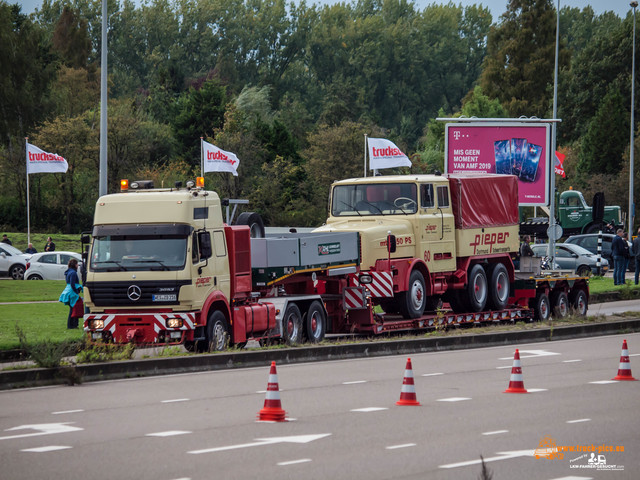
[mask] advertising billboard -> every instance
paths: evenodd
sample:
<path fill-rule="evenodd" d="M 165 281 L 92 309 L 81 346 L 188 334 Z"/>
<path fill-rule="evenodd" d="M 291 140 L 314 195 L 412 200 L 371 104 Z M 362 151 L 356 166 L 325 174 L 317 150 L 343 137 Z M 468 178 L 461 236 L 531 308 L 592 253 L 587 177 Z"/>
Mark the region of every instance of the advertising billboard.
<path fill-rule="evenodd" d="M 543 206 L 549 204 L 550 144 L 550 127 L 548 123 L 504 123 L 450 123 L 446 125 L 445 140 L 445 173 L 493 173 L 514 175 L 518 177 L 519 202 L 520 206 Z"/>

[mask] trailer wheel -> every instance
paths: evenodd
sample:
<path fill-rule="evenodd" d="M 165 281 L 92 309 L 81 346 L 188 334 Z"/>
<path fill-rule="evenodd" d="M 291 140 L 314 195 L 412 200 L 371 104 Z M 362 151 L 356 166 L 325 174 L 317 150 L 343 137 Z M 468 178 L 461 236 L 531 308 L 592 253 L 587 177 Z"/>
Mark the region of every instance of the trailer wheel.
<path fill-rule="evenodd" d="M 417 270 L 413 270 L 409 279 L 409 287 L 408 291 L 400 293 L 398 297 L 398 303 L 400 311 L 404 318 L 418 318 L 423 314 L 426 305 L 425 286 L 424 278 L 421 272 Z"/>
<path fill-rule="evenodd" d="M 571 305 L 576 315 L 581 316 L 586 316 L 588 308 L 588 302 L 586 293 L 582 290 L 578 290 L 578 292 L 574 296 L 571 302 Z"/>
<path fill-rule="evenodd" d="M 250 227 L 250 238 L 265 238 L 265 230 L 263 221 L 261 217 L 258 213 L 252 212 L 242 212 L 238 217 L 236 221 L 236 225 L 246 225 Z"/>
<path fill-rule="evenodd" d="M 312 343 L 317 343 L 322 341 L 325 335 L 326 329 L 326 319 L 324 309 L 322 305 L 319 301 L 313 301 L 308 309 L 305 321 L 306 338 Z"/>
<path fill-rule="evenodd" d="M 489 297 L 488 302 L 491 308 L 498 310 L 504 309 L 507 305 L 509 297 L 510 282 L 508 273 L 506 267 L 501 262 L 493 265 L 489 271 L 490 280 Z"/>
<path fill-rule="evenodd" d="M 208 351 L 220 351 L 225 349 L 229 342 L 229 332 L 226 318 L 222 312 L 216 309 L 209 317 L 207 324 L 207 331 Z"/>
<path fill-rule="evenodd" d="M 303 338 L 302 317 L 299 307 L 294 303 L 289 303 L 283 318 L 283 333 L 286 343 L 290 345 L 294 345 L 302 342 Z"/>
<path fill-rule="evenodd" d="M 534 306 L 533 305 L 534 313 L 534 319 L 541 321 L 547 321 L 550 317 L 551 310 L 550 305 L 549 296 L 545 293 L 541 293 L 536 296 Z"/>
<path fill-rule="evenodd" d="M 485 309 L 488 296 L 488 286 L 487 277 L 484 269 L 481 264 L 476 264 L 471 269 L 468 275 L 468 284 L 466 288 L 465 302 L 471 311 L 475 312 L 479 312 Z"/>
<path fill-rule="evenodd" d="M 569 300 L 567 294 L 564 292 L 560 292 L 555 294 L 553 298 L 553 315 L 555 319 L 562 319 L 566 318 L 569 314 Z"/>

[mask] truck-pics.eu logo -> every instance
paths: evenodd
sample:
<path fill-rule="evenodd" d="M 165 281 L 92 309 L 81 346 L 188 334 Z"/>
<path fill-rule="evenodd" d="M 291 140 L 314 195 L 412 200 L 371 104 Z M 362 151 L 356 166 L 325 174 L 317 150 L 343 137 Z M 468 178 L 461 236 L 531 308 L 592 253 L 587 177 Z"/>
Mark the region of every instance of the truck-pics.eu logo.
<path fill-rule="evenodd" d="M 563 445 L 556 445 L 555 440 L 549 436 L 545 436 L 541 440 L 534 454 L 535 458 L 556 459 L 563 459 L 565 454 L 585 452 L 580 455 L 569 460 L 570 468 L 575 469 L 590 469 L 619 471 L 624 470 L 624 466 L 608 462 L 604 453 L 624 452 L 624 446 L 620 445 L 615 446 L 609 445 L 573 445 L 569 446 Z"/>

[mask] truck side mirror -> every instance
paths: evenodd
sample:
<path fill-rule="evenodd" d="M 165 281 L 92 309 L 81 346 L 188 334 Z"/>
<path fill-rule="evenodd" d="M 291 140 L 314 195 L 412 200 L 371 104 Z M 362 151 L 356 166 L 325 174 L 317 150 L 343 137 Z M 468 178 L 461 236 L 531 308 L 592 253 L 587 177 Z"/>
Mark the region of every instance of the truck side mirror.
<path fill-rule="evenodd" d="M 391 234 L 387 236 L 387 247 L 388 253 L 392 253 L 396 252 L 396 247 L 397 245 L 396 240 L 396 236 Z"/>
<path fill-rule="evenodd" d="M 209 232 L 203 231 L 198 233 L 198 240 L 200 259 L 206 259 L 212 257 L 212 250 L 211 237 Z"/>

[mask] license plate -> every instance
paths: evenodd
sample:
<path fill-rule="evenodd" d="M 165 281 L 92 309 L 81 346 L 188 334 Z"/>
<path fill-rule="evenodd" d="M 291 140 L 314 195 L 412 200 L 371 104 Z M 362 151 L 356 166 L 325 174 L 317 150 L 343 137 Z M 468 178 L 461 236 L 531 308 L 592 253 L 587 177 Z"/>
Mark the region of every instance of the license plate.
<path fill-rule="evenodd" d="M 152 301 L 157 302 L 177 301 L 177 295 L 175 294 L 161 294 L 159 295 L 152 295 Z"/>
<path fill-rule="evenodd" d="M 181 338 L 182 336 L 182 332 L 176 331 L 172 332 L 170 332 L 170 338 Z"/>

